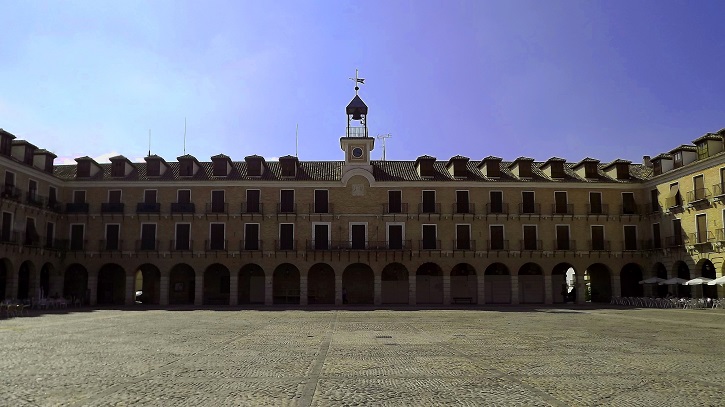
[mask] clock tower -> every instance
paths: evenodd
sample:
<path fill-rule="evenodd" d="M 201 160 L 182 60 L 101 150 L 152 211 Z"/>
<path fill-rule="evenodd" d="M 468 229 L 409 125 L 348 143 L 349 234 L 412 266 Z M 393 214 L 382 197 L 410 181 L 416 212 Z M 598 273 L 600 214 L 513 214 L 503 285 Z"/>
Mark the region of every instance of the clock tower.
<path fill-rule="evenodd" d="M 340 138 L 340 144 L 341 148 L 345 153 L 345 172 L 358 168 L 372 172 L 372 167 L 370 164 L 370 156 L 374 146 L 374 138 L 368 136 L 367 120 L 368 108 L 358 94 L 359 88 L 358 84 L 364 84 L 364 78 L 359 78 L 356 69 L 356 77 L 351 79 L 355 81 L 355 90 L 356 94 L 346 108 L 347 120 L 347 126 L 346 135 Z"/>

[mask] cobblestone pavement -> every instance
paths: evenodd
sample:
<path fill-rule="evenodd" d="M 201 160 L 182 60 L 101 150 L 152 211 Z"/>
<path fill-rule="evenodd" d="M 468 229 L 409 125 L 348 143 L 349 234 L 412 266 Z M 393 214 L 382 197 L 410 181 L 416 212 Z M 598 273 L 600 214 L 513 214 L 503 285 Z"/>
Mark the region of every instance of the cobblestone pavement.
<path fill-rule="evenodd" d="M 0 320 L 0 406 L 112 406 L 127 405 L 189 406 L 245 405 L 256 406 L 353 406 L 500 405 L 725 406 L 725 310 L 542 308 L 511 307 L 468 310 L 383 310 L 352 309 L 326 310 L 89 310 L 47 314 Z"/>

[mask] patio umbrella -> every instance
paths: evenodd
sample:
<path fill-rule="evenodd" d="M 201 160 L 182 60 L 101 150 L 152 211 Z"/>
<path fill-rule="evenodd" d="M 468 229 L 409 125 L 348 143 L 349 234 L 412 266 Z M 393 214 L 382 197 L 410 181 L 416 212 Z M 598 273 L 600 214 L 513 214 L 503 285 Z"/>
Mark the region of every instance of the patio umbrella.
<path fill-rule="evenodd" d="M 720 277 L 708 282 L 707 284 L 710 285 L 725 285 L 725 276 L 721 277 Z"/>
<path fill-rule="evenodd" d="M 665 279 L 657 277 L 651 277 L 644 280 L 639 281 L 639 284 L 657 284 L 666 281 Z"/>
<path fill-rule="evenodd" d="M 687 281 L 681 284 L 686 285 L 701 285 L 706 284 L 711 281 L 712 281 L 712 279 L 705 277 L 697 277 L 695 278 Z"/>
<path fill-rule="evenodd" d="M 658 284 L 663 285 L 674 285 L 683 284 L 689 280 L 687 280 L 677 277 L 673 277 L 675 278 L 668 279 L 663 281 Z"/>

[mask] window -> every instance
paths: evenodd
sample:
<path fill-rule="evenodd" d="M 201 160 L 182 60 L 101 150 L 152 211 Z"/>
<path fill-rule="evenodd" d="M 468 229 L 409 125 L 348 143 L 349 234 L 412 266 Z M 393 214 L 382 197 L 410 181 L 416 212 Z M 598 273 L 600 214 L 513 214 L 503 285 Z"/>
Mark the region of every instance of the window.
<path fill-rule="evenodd" d="M 435 191 L 427 190 L 422 192 L 422 204 L 421 213 L 437 213 L 436 209 L 436 200 Z"/>
<path fill-rule="evenodd" d="M 708 145 L 707 141 L 706 141 L 698 145 L 697 146 L 698 160 L 700 160 L 708 157 Z"/>
<path fill-rule="evenodd" d="M 145 223 L 141 225 L 141 233 L 140 250 L 156 250 L 156 224 L 150 223 Z"/>
<path fill-rule="evenodd" d="M 598 167 L 597 163 L 593 162 L 586 162 L 585 165 L 585 178 L 597 178 L 598 172 Z"/>
<path fill-rule="evenodd" d="M 703 200 L 707 198 L 707 193 L 704 184 L 704 175 L 699 175 L 694 177 L 693 178 L 693 186 L 694 188 L 693 193 L 693 197 L 692 201 L 696 201 Z"/>
<path fill-rule="evenodd" d="M 669 195 L 667 199 L 667 206 L 670 208 L 680 206 L 682 206 L 682 200 L 680 192 L 678 183 L 674 183 L 670 185 L 670 190 Z"/>
<path fill-rule="evenodd" d="M 28 246 L 35 246 L 39 245 L 40 241 L 39 236 L 36 229 L 35 222 L 35 218 L 27 217 L 26 222 L 24 244 Z"/>
<path fill-rule="evenodd" d="M 121 177 L 125 176 L 125 162 L 121 160 L 114 160 L 111 165 L 111 176 L 114 177 Z"/>
<path fill-rule="evenodd" d="M 624 225 L 624 250 L 637 250 L 637 240 L 636 242 L 637 236 L 636 225 Z"/>
<path fill-rule="evenodd" d="M 438 248 L 437 241 L 437 226 L 433 224 L 423 224 L 422 227 L 422 236 L 421 249 L 426 250 L 432 250 Z"/>
<path fill-rule="evenodd" d="M 456 205 L 455 209 L 456 209 L 455 213 L 462 214 L 471 213 L 473 212 L 469 201 L 469 191 L 465 190 L 456 191 Z"/>
<path fill-rule="evenodd" d="M 551 162 L 551 168 L 550 166 L 551 173 L 551 177 L 554 178 L 563 178 L 565 177 L 564 164 L 563 162 Z"/>
<path fill-rule="evenodd" d="M 57 189 L 54 187 L 50 186 L 48 192 L 48 199 L 49 205 L 55 205 L 57 202 Z"/>
<path fill-rule="evenodd" d="M 28 183 L 28 200 L 32 203 L 34 203 L 38 201 L 37 191 L 38 185 L 36 181 L 34 180 L 29 180 Z"/>
<path fill-rule="evenodd" d="M 505 250 L 504 225 L 490 225 L 489 229 L 490 237 L 489 246 L 489 250 Z"/>
<path fill-rule="evenodd" d="M 295 203 L 294 190 L 280 190 L 280 213 L 295 213 Z"/>
<path fill-rule="evenodd" d="M 2 228 L 0 232 L 0 238 L 2 242 L 11 242 L 13 233 L 13 214 L 9 212 L 2 212 Z"/>
<path fill-rule="evenodd" d="M 570 250 L 574 249 L 571 244 L 569 237 L 570 236 L 569 229 L 569 225 L 555 225 L 556 237 L 556 250 Z"/>
<path fill-rule="evenodd" d="M 259 235 L 260 225 L 256 223 L 246 223 L 244 226 L 244 250 L 260 250 L 260 242 Z"/>
<path fill-rule="evenodd" d="M 187 251 L 191 250 L 191 242 L 190 237 L 191 223 L 177 223 L 175 227 L 175 233 L 174 250 L 181 251 Z"/>
<path fill-rule="evenodd" d="M 256 189 L 248 189 L 246 192 L 246 209 L 245 213 L 261 213 L 260 194 L 261 191 Z"/>
<path fill-rule="evenodd" d="M 77 190 L 73 192 L 73 203 L 78 204 L 82 204 L 86 202 L 86 191 L 82 190 Z"/>
<path fill-rule="evenodd" d="M 188 159 L 183 159 L 185 160 L 179 160 L 179 175 L 182 176 L 193 176 L 194 174 L 194 165 L 193 161 Z"/>
<path fill-rule="evenodd" d="M 217 160 L 213 160 L 213 176 L 226 176 L 227 174 L 227 161 L 223 159 L 215 159 Z"/>
<path fill-rule="evenodd" d="M 285 223 L 280 225 L 279 246 L 279 250 L 294 250 L 294 224 Z"/>
<path fill-rule="evenodd" d="M 396 190 L 388 191 L 388 213 L 394 214 L 403 212 L 402 207 L 402 191 Z"/>
<path fill-rule="evenodd" d="M 313 246 L 312 244 L 314 250 L 328 250 L 330 247 L 330 223 L 313 223 Z"/>
<path fill-rule="evenodd" d="M 350 223 L 350 249 L 365 249 L 367 246 L 367 232 L 366 234 L 367 224 L 365 223 Z"/>
<path fill-rule="evenodd" d="M 683 233 L 681 225 L 681 220 L 679 219 L 674 219 L 672 220 L 673 230 L 673 237 L 672 242 L 674 246 L 681 246 L 683 243 Z"/>
<path fill-rule="evenodd" d="M 77 163 L 77 174 L 76 172 L 77 177 L 90 177 L 91 163 L 90 161 L 84 160 Z"/>
<path fill-rule="evenodd" d="M 387 246 L 389 249 L 398 250 L 404 248 L 404 223 L 387 223 Z"/>
<path fill-rule="evenodd" d="M 3 184 L 7 187 L 14 187 L 15 185 L 15 174 L 9 171 L 6 171 L 5 174 L 5 184 Z"/>
<path fill-rule="evenodd" d="M 705 243 L 708 241 L 707 230 L 707 225 L 706 214 L 700 214 L 696 216 L 696 226 L 697 230 L 696 233 L 697 243 Z"/>
<path fill-rule="evenodd" d="M 191 203 L 191 190 L 187 189 L 180 189 L 182 190 L 177 190 L 177 203 L 183 204 L 187 204 Z"/>
<path fill-rule="evenodd" d="M 122 191 L 120 190 L 109 190 L 108 193 L 108 203 L 117 204 L 121 203 L 121 195 Z"/>
<path fill-rule="evenodd" d="M 659 191 L 656 189 L 652 189 L 650 194 L 651 196 L 651 207 L 652 213 L 657 213 L 661 211 L 661 209 L 659 201 Z"/>
<path fill-rule="evenodd" d="M 328 190 L 314 190 L 314 213 L 329 213 Z"/>
<path fill-rule="evenodd" d="M 658 249 L 662 247 L 661 243 L 661 239 L 660 224 L 655 222 L 652 226 L 653 234 L 653 248 Z"/>
<path fill-rule="evenodd" d="M 538 250 L 540 249 L 537 238 L 537 225 L 523 225 L 523 233 L 522 250 Z"/>
<path fill-rule="evenodd" d="M 591 250 L 595 250 L 599 251 L 602 250 L 606 250 L 605 246 L 604 233 L 604 225 L 591 225 Z"/>
<path fill-rule="evenodd" d="M 120 250 L 120 224 L 106 224 L 105 245 L 103 250 L 111 251 Z"/>
<path fill-rule="evenodd" d="M 489 213 L 497 214 L 501 214 L 505 213 L 504 210 L 503 199 L 503 195 L 502 191 L 490 191 L 489 194 L 490 198 L 489 209 Z"/>
<path fill-rule="evenodd" d="M 79 251 L 84 249 L 84 224 L 71 224 L 70 231 L 70 251 Z"/>
<path fill-rule="evenodd" d="M 211 192 L 211 213 L 226 213 L 225 192 L 224 190 L 216 190 Z"/>
<path fill-rule="evenodd" d="M 156 159 L 151 159 L 153 160 L 148 160 L 147 163 L 146 170 L 147 176 L 159 176 L 160 174 L 160 160 Z"/>
<path fill-rule="evenodd" d="M 532 214 L 536 213 L 535 195 L 533 191 L 522 191 L 522 195 L 521 214 Z"/>
<path fill-rule="evenodd" d="M 657 159 L 659 160 L 653 161 L 653 175 L 657 176 L 662 174 L 662 164 L 661 160 Z"/>
<path fill-rule="evenodd" d="M 629 215 L 635 214 L 637 213 L 635 200 L 634 193 L 630 192 L 622 192 L 622 214 Z"/>
<path fill-rule="evenodd" d="M 458 250 L 472 250 L 471 233 L 471 228 L 469 224 L 457 224 L 456 227 L 456 235 L 455 248 Z"/>
<path fill-rule="evenodd" d="M 225 229 L 225 223 L 210 223 L 209 240 L 208 250 L 217 251 L 226 250 Z"/>
<path fill-rule="evenodd" d="M 53 222 L 47 222 L 46 225 L 45 246 L 45 247 L 50 248 L 55 248 L 56 246 L 54 243 L 55 238 L 54 233 L 54 226 L 55 226 Z"/>
<path fill-rule="evenodd" d="M 589 192 L 589 214 L 605 214 L 603 209 L 602 200 L 602 196 L 601 192 Z"/>
<path fill-rule="evenodd" d="M 157 202 L 157 191 L 155 190 L 145 190 L 144 193 L 144 203 L 147 204 L 156 204 Z"/>
<path fill-rule="evenodd" d="M 518 167 L 519 177 L 532 177 L 532 162 L 528 161 L 523 161 L 518 163 Z"/>
<path fill-rule="evenodd" d="M 563 191 L 554 191 L 555 196 L 554 213 L 557 214 L 565 214 L 569 213 L 568 207 L 568 203 L 567 192 Z"/>
<path fill-rule="evenodd" d="M 673 156 L 674 160 L 674 168 L 677 168 L 682 166 L 683 165 L 682 152 L 680 151 L 676 152 L 675 152 Z"/>

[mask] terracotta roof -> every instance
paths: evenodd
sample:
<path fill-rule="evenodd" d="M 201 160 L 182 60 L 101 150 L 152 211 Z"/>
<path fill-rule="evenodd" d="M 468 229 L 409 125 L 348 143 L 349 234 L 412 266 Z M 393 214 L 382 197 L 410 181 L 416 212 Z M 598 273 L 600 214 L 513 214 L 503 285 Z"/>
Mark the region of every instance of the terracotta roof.
<path fill-rule="evenodd" d="M 230 157 L 222 153 L 215 155 L 210 158 L 213 159 L 220 159 L 218 158 L 225 159 L 230 159 Z"/>
<path fill-rule="evenodd" d="M 1 128 L 0 129 L 0 135 L 11 137 L 13 139 L 17 138 L 16 137 L 15 135 Z"/>
<path fill-rule="evenodd" d="M 671 150 L 670 153 L 673 153 L 679 151 L 692 151 L 696 152 L 697 150 L 696 146 L 692 145 L 681 145 Z"/>
<path fill-rule="evenodd" d="M 671 154 L 667 153 L 662 153 L 650 159 L 653 160 L 651 161 L 665 159 L 672 160 L 673 158 Z"/>
<path fill-rule="evenodd" d="M 706 133 L 706 134 L 694 140 L 693 139 L 693 144 L 697 144 L 703 141 L 709 140 L 718 141 L 723 141 L 723 137 L 719 135 L 714 133 Z"/>

